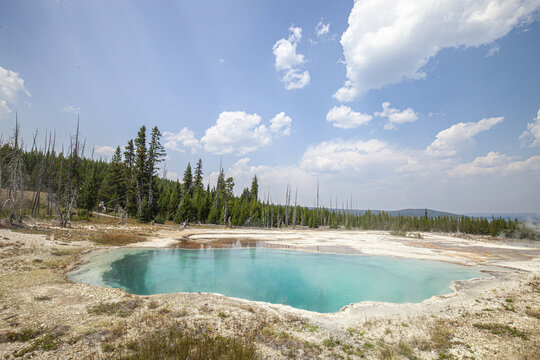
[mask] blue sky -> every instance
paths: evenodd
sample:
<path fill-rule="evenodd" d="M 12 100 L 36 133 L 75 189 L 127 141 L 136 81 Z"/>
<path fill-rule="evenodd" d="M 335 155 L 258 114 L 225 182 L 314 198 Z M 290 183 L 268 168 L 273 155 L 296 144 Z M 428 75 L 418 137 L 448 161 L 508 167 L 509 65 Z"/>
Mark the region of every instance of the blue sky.
<path fill-rule="evenodd" d="M 375 1 L 113 1 L 0 1 L 0 131 L 4 140 L 8 138 L 18 111 L 26 143 L 37 127 L 42 135 L 53 128 L 66 144 L 80 113 L 82 133 L 87 142 L 88 155 L 93 145 L 97 156 L 110 158 L 110 148 L 126 144 L 142 124 L 161 128 L 167 148 L 168 178 L 180 177 L 187 163 L 202 158 L 207 181 L 213 182 L 221 157 L 227 174 L 235 177 L 237 193 L 257 174 L 261 182 L 261 197 L 269 192 L 273 202 L 283 201 L 287 183 L 298 189 L 299 202 L 312 207 L 319 181 L 323 203 L 352 201 L 355 208 L 395 209 L 413 207 L 457 211 L 501 212 L 540 211 L 540 72 L 537 65 L 540 58 L 540 1 L 519 0 Z"/>

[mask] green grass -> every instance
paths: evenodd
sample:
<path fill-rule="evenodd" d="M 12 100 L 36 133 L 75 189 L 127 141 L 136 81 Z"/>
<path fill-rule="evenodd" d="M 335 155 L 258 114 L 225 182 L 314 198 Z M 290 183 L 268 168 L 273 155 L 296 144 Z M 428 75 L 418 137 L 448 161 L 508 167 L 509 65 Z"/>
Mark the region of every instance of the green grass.
<path fill-rule="evenodd" d="M 37 350 L 50 351 L 56 349 L 60 343 L 58 338 L 66 334 L 68 327 L 60 326 L 38 338 L 41 332 L 31 331 L 22 331 L 20 334 L 23 336 L 17 338 L 21 339 L 16 341 L 28 341 L 33 339 L 32 344 L 21 349 L 12 354 L 15 357 L 21 357 L 28 353 L 33 352 Z"/>
<path fill-rule="evenodd" d="M 72 255 L 73 253 L 73 251 L 57 249 L 55 249 L 51 251 L 51 255 L 56 256 L 61 256 Z"/>
<path fill-rule="evenodd" d="M 105 303 L 101 303 L 91 307 L 88 310 L 89 313 L 99 315 L 104 315 L 102 314 L 111 315 L 116 315 L 122 317 L 127 317 L 132 314 L 135 309 L 141 305 L 142 301 L 140 300 L 129 300 L 127 301 L 115 302 Z"/>
<path fill-rule="evenodd" d="M 234 338 L 227 338 L 219 336 L 214 337 L 209 335 L 195 336 L 175 328 L 172 328 L 166 331 L 149 335 L 139 340 L 130 342 L 127 347 L 132 354 L 126 355 L 117 355 L 112 359 L 133 360 L 159 360 L 163 359 L 194 360 L 212 359 L 235 360 L 248 360 L 260 358 L 257 353 L 254 344 L 249 340 L 242 340 Z"/>
<path fill-rule="evenodd" d="M 219 312 L 217 315 L 220 319 L 224 319 L 228 317 L 229 317 L 229 315 L 223 312 Z"/>
<path fill-rule="evenodd" d="M 476 323 L 472 325 L 477 329 L 487 330 L 496 335 L 507 335 L 515 337 L 519 337 L 525 340 L 529 339 L 527 333 L 516 328 L 505 325 L 494 323 L 484 324 Z"/>
<path fill-rule="evenodd" d="M 332 339 L 333 338 L 328 338 L 323 341 L 323 345 L 329 348 L 333 348 L 339 345 L 340 345 L 340 341 Z"/>
<path fill-rule="evenodd" d="M 415 356 L 413 351 L 411 347 L 410 346 L 403 342 L 399 342 L 398 345 L 398 350 L 399 354 L 410 360 L 418 360 L 419 358 Z"/>
<path fill-rule="evenodd" d="M 5 342 L 26 342 L 35 338 L 40 335 L 41 331 L 34 329 L 26 328 L 16 332 L 9 332 L 0 335 L 0 343 Z"/>

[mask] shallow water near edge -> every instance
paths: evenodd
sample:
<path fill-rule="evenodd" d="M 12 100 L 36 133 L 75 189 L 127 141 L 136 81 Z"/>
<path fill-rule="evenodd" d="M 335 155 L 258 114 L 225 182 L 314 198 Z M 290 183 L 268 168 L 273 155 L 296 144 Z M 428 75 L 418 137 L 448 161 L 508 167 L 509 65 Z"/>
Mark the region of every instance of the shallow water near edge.
<path fill-rule="evenodd" d="M 325 254 L 258 248 L 242 249 L 207 249 L 195 250 L 173 249 L 115 249 L 90 257 L 88 262 L 68 276 L 75 282 L 119 288 L 134 294 L 144 295 L 183 292 L 211 292 L 251 300 L 290 305 L 297 308 L 324 313 L 336 312 L 346 305 L 363 301 L 378 301 L 398 303 L 419 302 L 432 296 L 451 293 L 450 285 L 453 280 L 464 280 L 481 277 L 479 271 L 474 268 L 441 262 L 377 256 Z"/>

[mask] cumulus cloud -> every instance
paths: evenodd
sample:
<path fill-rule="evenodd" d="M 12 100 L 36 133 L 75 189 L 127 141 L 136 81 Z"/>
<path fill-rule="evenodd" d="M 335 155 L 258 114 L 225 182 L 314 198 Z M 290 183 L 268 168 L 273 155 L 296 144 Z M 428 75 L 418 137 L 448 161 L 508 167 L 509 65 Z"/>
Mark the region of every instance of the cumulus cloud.
<path fill-rule="evenodd" d="M 71 105 L 66 105 L 60 110 L 63 112 L 64 112 L 72 114 L 79 114 L 80 110 L 80 108 L 79 106 Z"/>
<path fill-rule="evenodd" d="M 451 169 L 447 172 L 450 177 L 457 178 L 467 178 L 475 176 L 498 175 L 504 175 L 503 176 L 520 173 L 536 171 L 540 171 L 540 156 L 533 156 L 525 160 L 514 160 L 509 156 L 495 152 L 489 152 L 486 156 L 478 157 L 471 162 L 458 165 Z"/>
<path fill-rule="evenodd" d="M 310 83 L 310 76 L 307 70 L 303 71 L 296 69 L 289 69 L 285 74 L 282 79 L 285 84 L 286 90 L 299 89 L 303 88 Z"/>
<path fill-rule="evenodd" d="M 164 141 L 165 139 L 164 148 L 172 150 L 181 152 L 185 152 L 185 148 L 190 148 L 192 153 L 194 153 L 200 148 L 200 144 L 198 140 L 194 136 L 194 131 L 189 130 L 186 126 L 177 133 L 174 133 L 166 131 L 164 133 Z"/>
<path fill-rule="evenodd" d="M 106 145 L 98 145 L 94 147 L 94 152 L 97 154 L 105 156 L 111 156 L 115 153 L 116 149 L 110 146 Z"/>
<path fill-rule="evenodd" d="M 261 165 L 252 165 L 249 158 L 242 158 L 235 162 L 226 172 L 227 176 L 232 176 L 235 180 L 235 192 L 238 196 L 244 188 L 249 187 L 255 174 L 259 182 L 259 198 L 267 200 L 268 195 L 271 202 L 284 202 L 285 188 L 289 182 L 300 189 L 313 188 L 317 180 L 313 175 L 300 168 L 296 165 L 279 165 L 275 166 Z M 218 175 L 216 172 L 210 175 L 210 179 L 216 179 Z M 300 191 L 299 196 L 299 203 L 306 204 L 302 200 L 302 194 Z"/>
<path fill-rule="evenodd" d="M 330 23 L 326 24 L 323 23 L 323 19 L 321 19 L 316 26 L 315 31 L 316 37 L 318 38 L 324 35 L 329 33 Z"/>
<path fill-rule="evenodd" d="M 264 124 L 260 124 L 261 120 L 260 116 L 256 114 L 248 114 L 242 111 L 225 111 L 220 114 L 215 125 L 206 130 L 205 134 L 200 141 L 204 144 L 205 150 L 216 154 L 231 154 L 242 155 L 250 152 L 267 145 L 271 142 L 271 136 L 267 128 Z"/>
<path fill-rule="evenodd" d="M 536 117 L 533 122 L 527 124 L 527 129 L 523 132 L 519 138 L 521 140 L 525 143 L 532 141 L 529 146 L 540 146 L 540 109 L 539 109 Z"/>
<path fill-rule="evenodd" d="M 339 106 L 336 106 L 329 110 L 326 116 L 326 120 L 336 127 L 344 129 L 349 129 L 356 128 L 362 125 L 369 123 L 372 119 L 371 115 L 353 111 L 351 108 L 343 105 Z"/>
<path fill-rule="evenodd" d="M 471 122 L 465 123 L 461 122 L 441 131 L 436 135 L 436 139 L 427 147 L 426 152 L 429 156 L 444 157 L 454 156 L 462 148 L 474 144 L 474 137 L 479 133 L 490 129 L 497 124 L 503 121 L 504 117 L 494 117 L 483 119 L 477 122 Z"/>
<path fill-rule="evenodd" d="M 272 132 L 277 133 L 288 136 L 291 132 L 291 127 L 292 121 L 291 117 L 287 116 L 284 112 L 279 112 L 275 117 L 270 120 L 270 129 Z"/>
<path fill-rule="evenodd" d="M 397 125 L 418 120 L 418 116 L 412 108 L 408 108 L 402 111 L 398 109 L 390 107 L 390 102 L 383 102 L 382 105 L 383 112 L 375 112 L 374 116 L 380 117 L 384 117 L 388 119 L 388 123 L 384 124 L 384 129 L 389 130 L 396 129 L 396 125 Z"/>
<path fill-rule="evenodd" d="M 24 80 L 20 77 L 18 73 L 4 68 L 0 66 L 0 120 L 6 118 L 12 111 L 8 105 L 9 104 L 14 104 L 18 102 L 19 93 L 22 93 L 30 97 L 31 95 L 24 85 Z"/>
<path fill-rule="evenodd" d="M 297 46 L 302 38 L 302 29 L 299 27 L 291 26 L 289 29 L 290 34 L 287 39 L 283 38 L 276 42 L 273 47 L 273 53 L 275 57 L 275 66 L 276 70 L 284 72 L 282 79 L 287 90 L 300 89 L 309 84 L 310 80 L 309 72 L 306 70 L 302 71 L 302 67 L 305 62 L 304 55 L 297 53 Z"/>
<path fill-rule="evenodd" d="M 259 179 L 260 196 L 265 198 L 269 191 L 271 201 L 284 202 L 284 190 L 289 182 L 299 189 L 299 201 L 303 204 L 311 204 L 315 201 L 314 190 L 319 182 L 321 186 L 321 198 L 327 200 L 329 195 L 348 199 L 353 193 L 356 201 L 360 200 L 360 208 L 410 206 L 426 207 L 433 201 L 457 208 L 476 204 L 480 199 L 484 203 L 491 201 L 495 204 L 503 199 L 496 191 L 503 184 L 511 187 L 517 177 L 511 175 L 528 174 L 526 183 L 521 176 L 520 185 L 534 190 L 540 174 L 540 155 L 522 159 L 491 151 L 485 156 L 478 157 L 469 163 L 460 164 L 458 158 L 440 158 L 427 155 L 425 150 L 418 149 L 398 148 L 389 143 L 376 139 L 363 140 L 351 139 L 334 139 L 309 146 L 298 163 L 274 166 L 252 165 L 249 158 L 243 158 L 234 163 L 225 173 L 235 178 L 237 193 L 249 185 L 253 176 L 257 175 Z M 534 198 L 517 194 L 519 201 L 517 201 L 518 207 L 524 203 L 535 204 Z M 481 197 L 486 191 L 491 194 L 489 198 Z M 462 197 L 455 198 L 455 193 L 467 194 Z M 444 191 L 441 191 L 440 183 L 444 183 Z M 482 181 L 473 181 L 477 177 L 481 177 Z M 210 177 L 217 178 L 217 172 Z"/>
<path fill-rule="evenodd" d="M 356 0 L 348 20 L 349 26 L 342 36 L 341 40 L 346 64 L 347 76 L 344 86 L 335 93 L 333 97 L 342 102 L 352 101 L 371 89 L 379 89 L 387 85 L 397 83 L 405 79 L 417 79 L 426 77 L 421 68 L 443 48 L 479 46 L 485 44 L 489 44 L 505 35 L 515 27 L 531 21 L 534 13 L 540 6 L 538 0 L 442 0 L 438 1 L 426 0 L 413 1 L 403 0 L 394 0 L 382 2 L 377 0 Z"/>
<path fill-rule="evenodd" d="M 337 140 L 325 141 L 310 147 L 305 151 L 300 162 L 300 167 L 307 171 L 320 173 L 353 174 L 364 175 L 368 173 L 372 176 L 382 173 L 387 173 L 395 171 L 403 172 L 419 170 L 414 166 L 418 165 L 414 158 L 405 151 L 393 148 L 381 140 L 373 139 L 365 141 L 357 140 L 347 140 L 335 139 Z"/>

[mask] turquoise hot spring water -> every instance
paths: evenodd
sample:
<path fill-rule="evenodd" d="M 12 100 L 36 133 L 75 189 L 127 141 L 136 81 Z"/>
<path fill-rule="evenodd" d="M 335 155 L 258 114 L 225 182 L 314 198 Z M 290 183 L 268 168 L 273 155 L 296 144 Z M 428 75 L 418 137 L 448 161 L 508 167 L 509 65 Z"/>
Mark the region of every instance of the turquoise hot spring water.
<path fill-rule="evenodd" d="M 183 292 L 211 292 L 244 299 L 289 305 L 297 308 L 324 313 L 336 312 L 346 305 L 363 301 L 376 301 L 400 303 L 407 302 L 420 302 L 435 295 L 450 293 L 452 280 L 464 280 L 481 277 L 478 269 L 449 263 L 378 256 L 325 254 L 283 250 L 255 247 L 236 249 L 205 249 L 195 250 L 173 249 L 115 249 L 91 256 L 87 262 L 68 276 L 76 282 L 119 288 L 134 294 L 144 295 Z"/>

